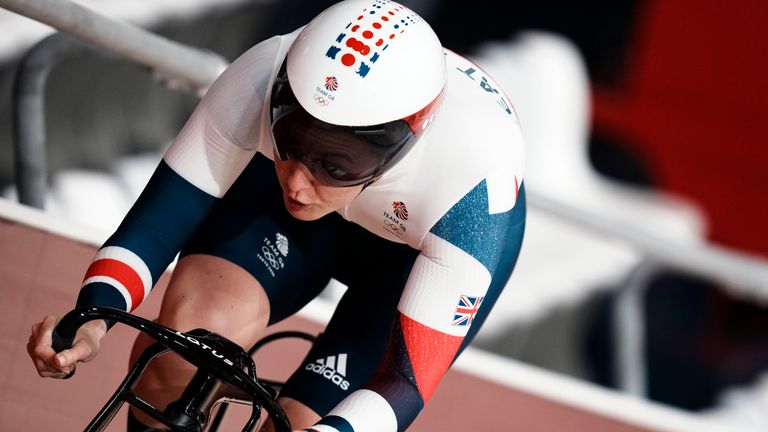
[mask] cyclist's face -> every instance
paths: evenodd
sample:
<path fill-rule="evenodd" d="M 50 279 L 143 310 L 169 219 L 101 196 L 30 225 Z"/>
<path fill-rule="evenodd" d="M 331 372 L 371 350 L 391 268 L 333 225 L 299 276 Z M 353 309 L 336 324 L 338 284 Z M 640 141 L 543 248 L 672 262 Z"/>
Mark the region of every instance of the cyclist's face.
<path fill-rule="evenodd" d="M 334 187 L 321 184 L 314 178 L 308 167 L 301 162 L 291 159 L 284 161 L 275 156 L 275 163 L 277 175 L 283 191 L 283 197 L 286 208 L 291 215 L 297 219 L 305 221 L 316 220 L 349 204 L 362 190 L 365 185 L 360 185 L 348 187 Z"/>
<path fill-rule="evenodd" d="M 379 137 L 374 133 L 356 133 L 349 127 L 326 124 L 316 119 L 301 109 L 298 108 L 284 115 L 274 123 L 272 129 L 274 142 L 275 158 L 297 160 L 304 164 L 318 183 L 329 186 L 344 187 L 368 183 L 380 173 L 381 165 L 386 160 L 389 147 L 374 140 Z"/>

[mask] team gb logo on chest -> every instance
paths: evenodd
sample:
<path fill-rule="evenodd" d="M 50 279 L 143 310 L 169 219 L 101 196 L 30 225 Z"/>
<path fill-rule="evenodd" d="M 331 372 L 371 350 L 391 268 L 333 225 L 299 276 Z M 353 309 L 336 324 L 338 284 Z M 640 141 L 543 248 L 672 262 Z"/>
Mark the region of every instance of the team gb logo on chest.
<path fill-rule="evenodd" d="M 408 219 L 409 215 L 406 205 L 403 201 L 393 201 L 391 204 L 391 210 L 384 210 L 384 217 L 383 226 L 386 231 L 400 237 L 405 233 L 406 229 L 405 223 Z"/>

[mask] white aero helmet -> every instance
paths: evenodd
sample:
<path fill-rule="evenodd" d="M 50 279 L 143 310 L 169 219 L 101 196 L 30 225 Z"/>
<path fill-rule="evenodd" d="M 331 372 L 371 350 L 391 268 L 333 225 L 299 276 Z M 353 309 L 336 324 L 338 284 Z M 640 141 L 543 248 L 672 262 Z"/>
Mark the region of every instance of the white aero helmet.
<path fill-rule="evenodd" d="M 290 48 L 273 86 L 271 98 L 271 117 L 276 156 L 282 160 L 295 159 L 307 165 L 319 182 L 335 186 L 349 186 L 366 183 L 379 176 L 407 153 L 432 120 L 440 104 L 446 79 L 446 69 L 443 48 L 431 27 L 413 11 L 397 3 L 386 0 L 347 0 L 335 4 L 313 19 L 298 36 Z"/>

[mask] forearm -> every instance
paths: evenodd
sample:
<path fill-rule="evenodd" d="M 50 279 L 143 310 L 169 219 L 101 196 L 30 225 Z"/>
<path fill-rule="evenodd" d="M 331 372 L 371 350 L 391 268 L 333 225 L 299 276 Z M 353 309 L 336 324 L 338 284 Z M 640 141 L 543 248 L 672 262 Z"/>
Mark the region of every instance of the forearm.
<path fill-rule="evenodd" d="M 148 294 L 167 267 L 216 202 L 216 198 L 200 190 L 173 171 L 165 162 L 161 162 L 141 195 L 116 231 L 97 253 L 88 270 L 77 302 L 78 306 L 97 305 L 114 307 L 129 311 L 134 310 Z"/>

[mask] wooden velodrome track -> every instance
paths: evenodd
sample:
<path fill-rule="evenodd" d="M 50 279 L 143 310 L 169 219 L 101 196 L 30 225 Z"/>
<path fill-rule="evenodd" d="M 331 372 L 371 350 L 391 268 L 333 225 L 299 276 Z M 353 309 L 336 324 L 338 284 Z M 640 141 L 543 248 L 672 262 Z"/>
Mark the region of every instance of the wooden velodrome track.
<path fill-rule="evenodd" d="M 116 325 L 105 339 L 99 357 L 88 364 L 81 364 L 76 375 L 68 381 L 40 379 L 28 358 L 25 348 L 31 325 L 48 313 L 63 314 L 72 307 L 84 271 L 101 240 L 84 229 L 65 225 L 40 212 L 0 199 L 0 382 L 0 431 L 81 431 L 122 380 L 127 369 L 126 361 L 135 331 L 121 325 Z M 518 363 L 479 352 L 469 348 L 441 384 L 432 400 L 410 431 L 587 431 L 591 432 L 692 431 L 727 431 L 732 429 L 696 418 L 680 411 L 640 401 Z M 259 374 L 266 377 L 285 377 L 300 362 L 306 347 L 303 342 L 279 342 L 256 357 Z M 309 307 L 298 317 L 287 320 L 278 327 L 316 331 L 327 318 L 327 307 L 318 304 Z M 167 279 L 165 275 L 151 297 L 135 312 L 146 317 L 155 317 Z M 232 410 L 226 421 L 224 430 L 241 430 L 246 407 Z M 125 414 L 123 409 L 108 430 L 124 431 Z"/>

